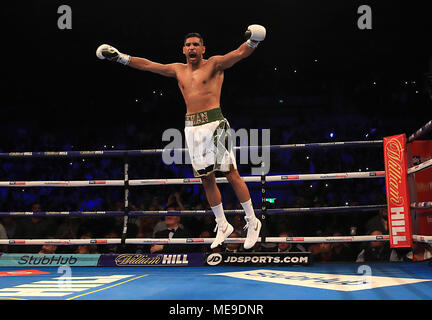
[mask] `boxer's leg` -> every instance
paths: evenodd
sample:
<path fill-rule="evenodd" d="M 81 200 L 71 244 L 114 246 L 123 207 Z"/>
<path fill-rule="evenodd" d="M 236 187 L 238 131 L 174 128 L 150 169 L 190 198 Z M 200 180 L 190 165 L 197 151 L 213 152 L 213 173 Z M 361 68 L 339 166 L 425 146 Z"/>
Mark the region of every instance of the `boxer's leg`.
<path fill-rule="evenodd" d="M 234 190 L 245 212 L 245 219 L 247 223 L 245 227 L 248 229 L 246 239 L 244 245 L 244 249 L 249 249 L 253 247 L 258 239 L 261 227 L 261 223 L 259 219 L 256 218 L 253 208 L 249 190 L 246 184 L 240 176 L 237 169 L 236 170 L 232 164 L 229 172 L 225 174 L 227 179 L 230 183 Z"/>
<path fill-rule="evenodd" d="M 210 174 L 201 177 L 202 184 L 208 201 L 211 207 L 217 206 L 217 205 L 221 204 L 221 194 L 219 188 L 218 189 L 216 182 L 215 175 L 214 173 L 210 173 Z"/>
<path fill-rule="evenodd" d="M 234 228 L 227 221 L 224 212 L 219 188 L 217 186 L 215 177 L 214 173 L 210 173 L 209 175 L 201 177 L 202 182 L 206 195 L 208 201 L 215 216 L 216 224 L 215 232 L 217 230 L 216 238 L 210 247 L 212 249 L 218 246 L 233 232 Z"/>
<path fill-rule="evenodd" d="M 230 165 L 230 171 L 227 173 L 225 173 L 226 178 L 233 188 L 236 195 L 240 202 L 240 203 L 244 203 L 251 199 L 250 194 L 247 186 L 239 174 L 237 169 L 234 168 L 233 165 Z"/>

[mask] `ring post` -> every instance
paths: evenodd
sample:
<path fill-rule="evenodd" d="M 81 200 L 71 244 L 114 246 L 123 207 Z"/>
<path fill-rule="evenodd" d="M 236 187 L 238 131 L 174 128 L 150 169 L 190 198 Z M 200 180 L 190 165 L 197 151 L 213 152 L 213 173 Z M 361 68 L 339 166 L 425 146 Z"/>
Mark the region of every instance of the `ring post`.
<path fill-rule="evenodd" d="M 261 242 L 266 242 L 266 236 L 267 230 L 266 225 L 268 213 L 267 215 L 267 211 L 266 190 L 266 177 L 265 173 L 264 168 L 265 163 L 263 161 L 261 164 L 262 171 L 261 176 L 261 216 L 262 226 L 263 224 L 261 231 Z"/>
<path fill-rule="evenodd" d="M 384 138 L 384 155 L 385 169 L 386 189 L 387 205 L 388 209 L 390 242 L 391 248 L 412 248 L 413 243 L 410 210 L 410 198 L 408 189 L 406 135 L 402 134 Z"/>
<path fill-rule="evenodd" d="M 121 239 L 121 244 L 124 249 L 125 247 L 125 242 L 127 234 L 127 229 L 129 213 L 129 181 L 128 172 L 129 166 L 128 159 L 128 155 L 126 152 L 124 155 L 124 214 L 123 229 Z"/>

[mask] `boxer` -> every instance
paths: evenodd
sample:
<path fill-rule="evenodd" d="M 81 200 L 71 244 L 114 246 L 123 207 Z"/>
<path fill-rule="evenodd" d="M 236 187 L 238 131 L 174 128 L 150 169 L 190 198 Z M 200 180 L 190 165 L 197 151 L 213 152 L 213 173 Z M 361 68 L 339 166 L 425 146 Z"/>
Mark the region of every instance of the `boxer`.
<path fill-rule="evenodd" d="M 266 30 L 262 25 L 253 24 L 248 27 L 245 33 L 247 40 L 236 49 L 224 55 L 217 55 L 204 59 L 205 48 L 204 41 L 201 35 L 197 33 L 188 33 L 184 39 L 183 52 L 186 58 L 186 63 L 161 64 L 141 57 L 136 57 L 125 54 L 110 45 L 104 44 L 97 48 L 96 53 L 98 58 L 117 62 L 139 70 L 146 71 L 177 79 L 178 84 L 186 105 L 186 116 L 185 135 L 192 164 L 194 175 L 201 178 L 207 199 L 215 216 L 217 233 L 214 241 L 211 245 L 212 249 L 222 244 L 225 239 L 233 232 L 233 227 L 226 219 L 222 205 L 221 194 L 216 184 L 215 171 L 222 171 L 234 190 L 245 212 L 247 234 L 244 244 L 244 249 L 251 249 L 258 239 L 261 227 L 261 222 L 255 215 L 248 188 L 238 172 L 234 154 L 231 147 L 226 147 L 224 143 L 229 124 L 224 117 L 220 108 L 220 100 L 222 84 L 224 79 L 224 70 L 229 68 L 241 60 L 246 58 L 252 54 L 259 44 L 266 36 Z"/>

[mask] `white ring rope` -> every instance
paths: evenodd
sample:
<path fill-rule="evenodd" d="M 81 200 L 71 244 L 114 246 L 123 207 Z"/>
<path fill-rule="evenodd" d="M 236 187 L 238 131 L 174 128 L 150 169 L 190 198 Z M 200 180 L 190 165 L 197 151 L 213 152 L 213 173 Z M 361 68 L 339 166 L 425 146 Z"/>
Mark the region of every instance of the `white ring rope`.
<path fill-rule="evenodd" d="M 409 174 L 413 174 L 414 173 L 425 169 L 432 166 L 432 159 L 430 159 L 418 165 L 412 167 L 408 169 L 407 173 Z"/>
<path fill-rule="evenodd" d="M 415 242 L 428 243 L 432 243 L 432 236 L 422 235 L 413 235 L 413 239 Z"/>
<path fill-rule="evenodd" d="M 302 174 L 282 175 L 266 176 L 266 182 L 279 182 L 296 181 L 319 180 L 359 179 L 360 178 L 380 178 L 385 176 L 385 171 L 370 171 L 368 172 L 355 172 L 333 173 L 311 174 Z M 107 186 L 124 186 L 124 180 L 84 180 L 82 181 L 0 181 L 0 187 L 66 187 Z M 200 178 L 175 178 L 173 179 L 135 179 L 129 180 L 129 186 L 154 185 L 189 184 L 200 184 L 202 183 Z M 247 183 L 254 182 L 261 182 L 261 176 L 245 176 L 241 178 Z M 217 183 L 228 183 L 228 180 L 224 177 L 219 177 L 215 179 Z"/>
<path fill-rule="evenodd" d="M 377 241 L 384 242 L 390 241 L 389 235 L 364 235 L 362 236 L 341 236 L 319 237 L 265 237 L 265 243 L 328 243 L 373 242 Z M 0 239 L 0 245 L 87 245 L 121 244 L 121 238 L 109 238 L 105 239 Z M 141 245 L 146 244 L 178 244 L 186 245 L 195 244 L 212 244 L 215 238 L 131 238 L 125 239 L 125 244 Z M 420 235 L 413 235 L 414 242 L 432 243 L 432 236 Z M 229 243 L 240 244 L 244 243 L 245 238 L 227 238 L 223 243 Z M 258 237 L 258 242 L 261 242 L 262 237 Z"/>

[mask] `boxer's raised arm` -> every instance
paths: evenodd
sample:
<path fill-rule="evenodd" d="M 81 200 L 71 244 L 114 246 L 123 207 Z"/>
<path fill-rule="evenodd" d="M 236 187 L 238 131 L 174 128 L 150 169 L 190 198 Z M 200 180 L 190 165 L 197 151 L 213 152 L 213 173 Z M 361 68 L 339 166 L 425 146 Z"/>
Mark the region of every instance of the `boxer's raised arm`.
<path fill-rule="evenodd" d="M 134 57 L 120 52 L 115 48 L 107 44 L 103 44 L 97 48 L 96 52 L 96 56 L 100 59 L 106 59 L 110 61 L 114 61 L 133 68 L 145 71 L 156 73 L 164 76 L 171 77 L 176 77 L 176 63 L 172 64 L 164 64 L 156 63 L 144 58 Z"/>
<path fill-rule="evenodd" d="M 162 64 L 150 61 L 150 60 L 144 58 L 134 57 L 130 57 L 130 62 L 129 60 L 128 66 L 141 70 L 159 74 L 168 77 L 176 77 L 176 65 L 180 65 L 178 63 L 168 64 Z"/>
<path fill-rule="evenodd" d="M 247 30 L 245 34 L 247 38 L 248 38 L 246 42 L 241 45 L 237 49 L 230 52 L 222 56 L 214 56 L 210 58 L 215 62 L 218 69 L 224 70 L 232 66 L 239 61 L 251 55 L 254 50 L 260 42 L 264 40 L 266 35 L 266 30 L 263 26 L 257 25 L 250 25 Z"/>
<path fill-rule="evenodd" d="M 255 48 L 251 48 L 247 46 L 245 41 L 239 48 L 238 48 L 222 56 L 214 56 L 210 58 L 209 57 L 209 61 L 214 61 L 216 65 L 216 68 L 220 70 L 224 70 L 229 68 L 239 61 L 251 55 Z"/>

